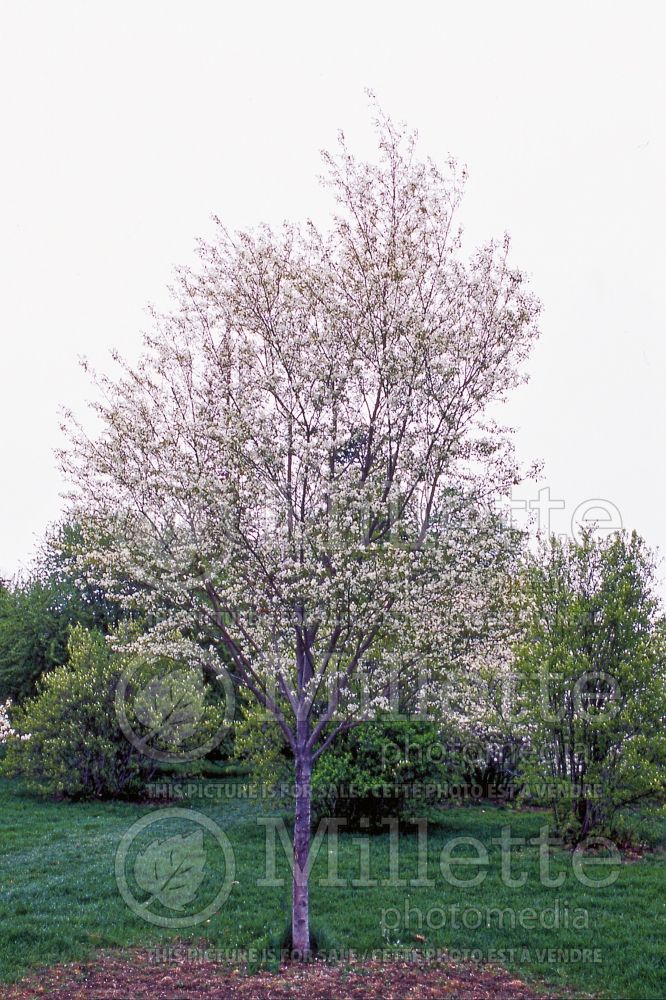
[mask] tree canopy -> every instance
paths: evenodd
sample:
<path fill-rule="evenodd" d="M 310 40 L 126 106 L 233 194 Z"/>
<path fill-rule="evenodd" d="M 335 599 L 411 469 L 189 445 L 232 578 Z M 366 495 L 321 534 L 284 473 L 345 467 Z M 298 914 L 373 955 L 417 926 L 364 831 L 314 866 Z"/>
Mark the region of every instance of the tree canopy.
<path fill-rule="evenodd" d="M 509 433 L 488 414 L 523 379 L 522 366 L 536 334 L 538 304 L 508 259 L 508 241 L 490 242 L 466 258 L 455 218 L 465 175 L 450 161 L 446 171 L 416 157 L 415 136 L 379 114 L 377 163 L 356 159 L 341 136 L 338 154 L 325 154 L 326 183 L 337 204 L 326 232 L 309 223 L 232 234 L 218 221 L 216 240 L 199 244 L 200 266 L 178 271 L 173 311 L 156 316 L 139 364 L 123 362 L 118 376 L 99 376 L 101 433 L 91 440 L 79 426 L 63 459 L 90 534 L 85 543 L 105 589 L 120 577 L 137 581 L 157 618 L 149 639 L 157 648 L 177 631 L 194 639 L 182 653 L 197 658 L 196 634 L 215 637 L 208 647 L 277 722 L 293 754 L 299 791 L 296 802 L 293 946 L 302 953 L 309 948 L 306 864 L 310 817 L 309 784 L 313 763 L 339 732 L 391 705 L 392 678 L 399 674 L 403 690 L 435 693 L 443 676 L 479 642 L 501 599 L 503 576 L 515 555 L 515 536 L 492 506 L 519 477 Z M 103 547 L 95 543 L 99 532 L 111 540 Z"/>
<path fill-rule="evenodd" d="M 97 583 L 88 576 L 75 557 L 83 536 L 80 525 L 62 522 L 50 531 L 30 575 L 0 587 L 0 699 L 12 698 L 20 700 L 34 693 L 39 679 L 44 673 L 66 662 L 70 630 L 78 624 L 107 633 L 118 623 L 122 610 L 118 603 L 108 598 Z"/>

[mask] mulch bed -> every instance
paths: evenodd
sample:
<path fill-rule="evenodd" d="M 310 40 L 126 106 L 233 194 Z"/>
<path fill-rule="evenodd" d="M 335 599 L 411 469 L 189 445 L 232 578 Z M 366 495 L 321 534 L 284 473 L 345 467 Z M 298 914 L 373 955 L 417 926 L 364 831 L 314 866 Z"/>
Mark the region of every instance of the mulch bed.
<path fill-rule="evenodd" d="M 102 954 L 92 962 L 66 964 L 40 970 L 0 994 L 6 1000 L 22 1000 L 43 996 L 53 1000 L 77 1000 L 82 997 L 97 1000 L 129 1000 L 135 998 L 162 1000 L 198 1000 L 202 998 L 240 998 L 246 1000 L 280 1000 L 302 996 L 310 1000 L 404 1000 L 408 998 L 461 998 L 471 1000 L 543 1000 L 543 994 L 538 994 L 510 973 L 494 967 L 440 960 L 436 963 L 366 961 L 332 965 L 316 960 L 306 964 L 288 963 L 276 971 L 248 972 L 241 967 L 185 959 L 157 965 L 145 951 L 126 950 Z"/>

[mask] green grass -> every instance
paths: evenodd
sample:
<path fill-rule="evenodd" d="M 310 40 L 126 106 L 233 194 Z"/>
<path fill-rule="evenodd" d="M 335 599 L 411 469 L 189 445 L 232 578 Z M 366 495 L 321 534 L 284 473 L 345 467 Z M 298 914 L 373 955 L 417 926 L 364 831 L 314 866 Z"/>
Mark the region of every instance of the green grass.
<path fill-rule="evenodd" d="M 329 949 L 354 949 L 357 953 L 384 948 L 450 949 L 456 952 L 478 951 L 522 976 L 557 990 L 612 997 L 654 998 L 666 996 L 666 858 L 659 851 L 620 867 L 617 882 L 606 888 L 587 888 L 574 877 L 570 853 L 554 849 L 550 872 L 564 872 L 563 886 L 549 889 L 540 883 L 538 846 L 512 848 L 512 875 L 527 873 L 526 884 L 512 889 L 502 882 L 499 847 L 491 842 L 509 825 L 513 836 L 531 838 L 548 819 L 547 814 L 478 806 L 445 810 L 429 825 L 427 873 L 434 886 L 381 885 L 389 875 L 389 833 L 362 838 L 369 849 L 370 873 L 379 886 L 353 887 L 349 880 L 359 877 L 359 834 L 344 834 L 339 838 L 339 874 L 345 884 L 337 888 L 318 884 L 327 871 L 328 846 L 326 841 L 312 872 L 311 902 L 313 927 Z M 114 874 L 114 854 L 123 835 L 140 817 L 152 815 L 152 806 L 117 803 L 58 803 L 26 795 L 14 781 L 0 783 L 0 979 L 14 981 L 35 966 L 83 959 L 99 948 L 134 945 L 151 946 L 173 940 L 206 940 L 221 950 L 275 948 L 288 925 L 290 892 L 287 861 L 279 850 L 277 874 L 287 876 L 284 886 L 268 887 L 256 884 L 265 871 L 266 837 L 256 818 L 269 813 L 264 804 L 232 797 L 199 798 L 191 806 L 215 821 L 227 833 L 236 857 L 236 883 L 223 907 L 208 922 L 184 931 L 156 928 L 133 913 L 120 896 Z M 453 837 L 475 837 L 489 852 L 488 868 L 454 866 L 453 872 L 463 879 L 485 871 L 483 883 L 466 889 L 449 885 L 439 870 L 440 851 Z M 221 851 L 207 843 L 206 865 L 197 900 L 209 901 L 226 873 Z M 400 877 L 408 882 L 418 874 L 417 836 L 400 834 Z M 557 901 L 560 907 L 559 927 L 530 926 L 524 910 L 552 911 Z M 578 907 L 588 912 L 588 927 L 572 927 L 572 916 Z M 509 926 L 507 908 L 522 914 L 529 926 Z M 568 960 L 595 948 L 600 961 Z M 444 913 L 446 925 L 438 929 L 421 922 L 416 909 L 437 925 Z M 663 825 L 653 826 L 653 840 L 663 839 Z M 458 906 L 457 925 L 453 927 L 451 906 Z M 504 911 L 502 923 L 492 911 L 495 907 Z M 564 906 L 569 911 L 569 926 L 564 926 Z M 591 876 L 607 874 L 607 869 L 595 869 Z M 406 902 L 411 925 L 405 927 Z"/>

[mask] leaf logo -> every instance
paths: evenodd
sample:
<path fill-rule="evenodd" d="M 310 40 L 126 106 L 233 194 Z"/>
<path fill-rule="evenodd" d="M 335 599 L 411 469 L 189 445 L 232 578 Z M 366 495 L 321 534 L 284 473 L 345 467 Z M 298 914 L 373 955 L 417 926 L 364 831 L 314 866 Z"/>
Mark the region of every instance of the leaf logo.
<path fill-rule="evenodd" d="M 143 905 L 149 907 L 157 900 L 166 908 L 180 911 L 195 898 L 204 876 L 205 854 L 203 843 L 203 830 L 199 829 L 188 835 L 176 835 L 163 840 L 155 840 L 142 852 L 137 855 L 134 867 L 134 874 L 137 883 L 142 890 L 148 893 L 150 897 Z"/>
<path fill-rule="evenodd" d="M 152 679 L 134 698 L 134 712 L 138 721 L 144 726 L 147 731 L 141 740 L 142 745 L 150 744 L 156 737 L 162 742 L 172 746 L 181 744 L 196 734 L 198 724 L 203 713 L 203 684 L 200 677 L 198 684 L 193 684 L 191 670 L 172 670 L 167 676 Z"/>
<path fill-rule="evenodd" d="M 121 897 L 132 912 L 148 923 L 161 927 L 176 928 L 191 927 L 208 920 L 218 912 L 236 885 L 234 850 L 226 834 L 209 816 L 191 809 L 172 807 L 155 810 L 136 821 L 121 838 L 116 852 L 114 865 L 116 880 Z M 212 899 L 208 898 L 215 889 L 210 886 L 202 886 L 205 864 L 204 833 L 218 846 L 224 858 L 224 879 Z M 168 836 L 164 824 L 178 821 L 177 835 Z M 151 841 L 147 832 L 150 827 L 157 838 Z M 193 902 L 198 892 L 208 897 Z M 132 886 L 128 880 L 129 872 L 133 872 Z M 193 831 L 183 835 L 182 829 Z M 159 831 L 152 824 L 159 824 Z"/>

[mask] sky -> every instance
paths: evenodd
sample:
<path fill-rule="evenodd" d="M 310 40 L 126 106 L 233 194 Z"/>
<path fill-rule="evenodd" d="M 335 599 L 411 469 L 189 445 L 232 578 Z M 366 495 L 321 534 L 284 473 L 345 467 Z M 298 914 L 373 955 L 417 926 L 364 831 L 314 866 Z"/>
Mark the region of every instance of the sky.
<path fill-rule="evenodd" d="M 662 446 L 666 424 L 666 312 L 663 301 L 666 266 L 666 61 L 663 57 L 664 14 L 657 3 L 392 2 L 280 3 L 151 0 L 102 2 L 3 0 L 0 12 L 0 578 L 25 570 L 46 527 L 60 516 L 64 486 L 54 453 L 65 441 L 58 412 L 65 406 L 82 415 L 92 391 L 78 359 L 110 371 L 112 347 L 132 359 L 138 357 L 149 303 L 166 306 L 173 267 L 193 261 L 195 238 L 211 234 L 213 212 L 233 228 L 323 216 L 328 203 L 318 184 L 321 148 L 333 148 L 340 127 L 358 154 L 373 154 L 373 129 L 365 88 L 372 88 L 386 112 L 419 130 L 419 149 L 444 165 L 449 154 L 468 166 L 469 179 L 460 215 L 468 246 L 510 232 L 513 263 L 525 271 L 544 306 L 540 339 L 529 363 L 530 381 L 509 402 L 502 417 L 515 424 L 519 456 L 543 463 L 538 479 L 515 489 L 515 508 L 537 504 L 542 527 L 564 534 L 586 516 L 637 531 L 666 553 L 665 478 Z"/>

